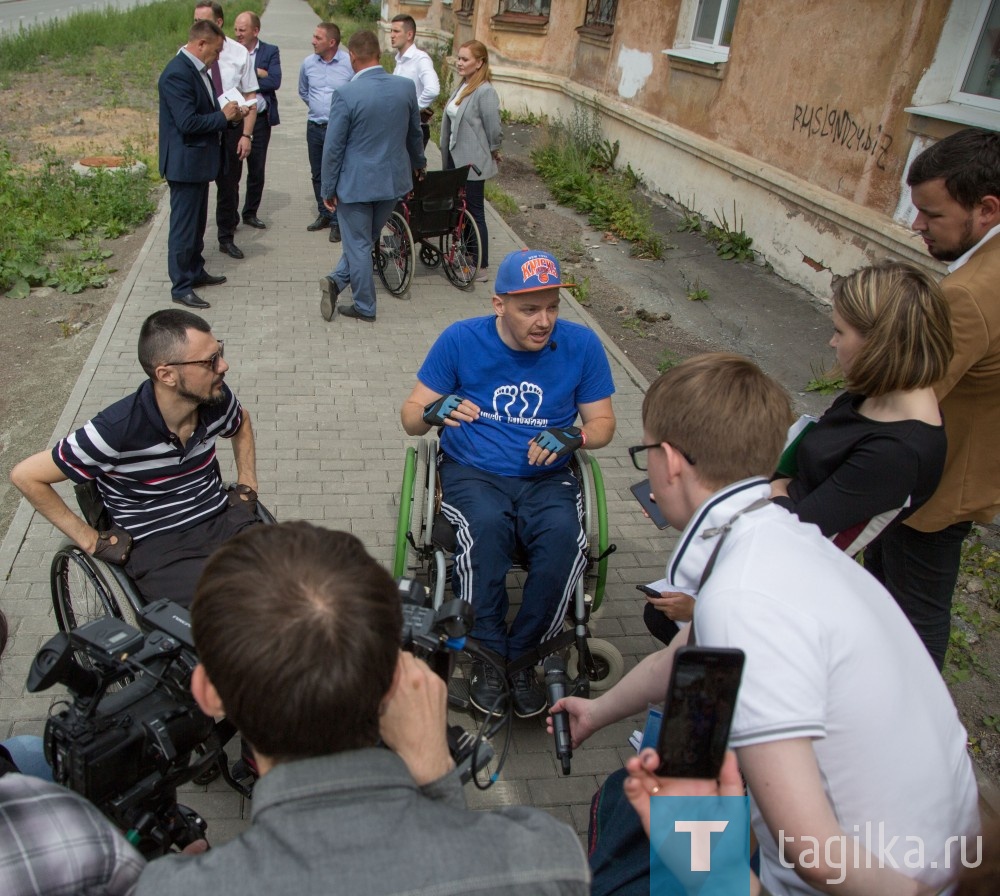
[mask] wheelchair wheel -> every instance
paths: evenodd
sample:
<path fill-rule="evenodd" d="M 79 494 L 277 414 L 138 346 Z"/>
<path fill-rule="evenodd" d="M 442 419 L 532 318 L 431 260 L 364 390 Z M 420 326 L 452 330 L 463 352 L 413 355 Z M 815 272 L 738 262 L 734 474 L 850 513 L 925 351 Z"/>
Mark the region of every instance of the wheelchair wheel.
<path fill-rule="evenodd" d="M 437 249 L 423 242 L 419 254 L 421 262 L 427 267 L 433 269 L 440 265 L 441 261 L 441 254 Z"/>
<path fill-rule="evenodd" d="M 481 255 L 481 241 L 478 227 L 468 210 L 464 210 L 455 230 L 440 237 L 440 251 L 446 276 L 453 285 L 461 289 L 470 289 L 474 284 L 479 267 Z"/>
<path fill-rule="evenodd" d="M 373 262 L 375 270 L 386 289 L 394 296 L 404 295 L 411 283 L 414 252 L 414 243 L 412 233 L 405 219 L 398 211 L 394 211 L 383 227 L 376 245 L 373 250 Z"/>
<path fill-rule="evenodd" d="M 624 674 L 625 666 L 623 656 L 616 647 L 603 639 L 589 638 L 587 644 L 593 660 L 596 671 L 596 676 L 584 675 L 589 681 L 591 692 L 603 692 L 608 690 L 620 681 Z M 572 680 L 585 673 L 580 668 L 579 652 L 575 646 L 570 649 L 570 655 L 567 665 L 567 675 Z"/>
<path fill-rule="evenodd" d="M 57 623 L 61 631 L 69 632 L 90 621 L 109 615 L 124 620 L 123 612 L 112 588 L 95 562 L 82 550 L 75 546 L 67 546 L 57 552 L 51 564 L 50 575 L 53 602 Z"/>
<path fill-rule="evenodd" d="M 588 541 L 588 553 L 590 561 L 586 575 L 588 591 L 593 594 L 592 619 L 602 607 L 605 594 L 608 566 L 608 556 L 615 548 L 609 549 L 609 535 L 605 485 L 602 472 L 596 458 L 590 457 L 584 450 L 579 450 L 574 457 L 577 464 L 580 484 L 583 495 L 586 533 Z"/>

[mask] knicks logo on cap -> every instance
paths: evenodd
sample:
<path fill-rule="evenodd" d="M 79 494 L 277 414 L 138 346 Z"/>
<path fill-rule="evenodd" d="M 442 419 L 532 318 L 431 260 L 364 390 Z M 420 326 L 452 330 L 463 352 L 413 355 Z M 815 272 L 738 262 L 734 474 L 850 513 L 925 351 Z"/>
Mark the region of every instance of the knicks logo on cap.
<path fill-rule="evenodd" d="M 523 282 L 526 282 L 532 278 L 537 276 L 538 281 L 543 284 L 548 282 L 550 276 L 558 278 L 558 269 L 551 259 L 547 257 L 542 256 L 528 259 L 521 267 Z"/>

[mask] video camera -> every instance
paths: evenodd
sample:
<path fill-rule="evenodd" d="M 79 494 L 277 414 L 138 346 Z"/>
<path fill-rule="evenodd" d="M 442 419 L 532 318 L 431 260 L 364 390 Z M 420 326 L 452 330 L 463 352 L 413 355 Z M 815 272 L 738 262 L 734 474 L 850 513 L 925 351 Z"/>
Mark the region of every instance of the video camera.
<path fill-rule="evenodd" d="M 189 611 L 163 599 L 143 610 L 140 624 L 149 631 L 146 635 L 116 617 L 106 616 L 51 638 L 39 651 L 30 670 L 27 687 L 33 693 L 62 683 L 69 691 L 73 701 L 47 719 L 44 738 L 45 756 L 52 766 L 54 780 L 81 794 L 117 825 L 148 859 L 166 853 L 175 844 L 181 848 L 204 836 L 205 822 L 192 810 L 177 804 L 176 787 L 218 766 L 229 781 L 223 747 L 236 730 L 226 721 L 217 723 L 200 711 L 190 692 L 191 675 L 197 663 L 191 636 Z"/>

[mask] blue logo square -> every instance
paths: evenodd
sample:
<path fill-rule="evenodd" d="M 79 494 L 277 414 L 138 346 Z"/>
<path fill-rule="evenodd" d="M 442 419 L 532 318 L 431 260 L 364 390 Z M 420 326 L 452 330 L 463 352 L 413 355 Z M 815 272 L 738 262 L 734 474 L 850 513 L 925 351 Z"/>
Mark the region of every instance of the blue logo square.
<path fill-rule="evenodd" d="M 749 841 L 749 802 L 747 797 L 696 796 L 690 797 L 656 796 L 651 799 L 650 879 L 650 896 L 750 896 Z"/>

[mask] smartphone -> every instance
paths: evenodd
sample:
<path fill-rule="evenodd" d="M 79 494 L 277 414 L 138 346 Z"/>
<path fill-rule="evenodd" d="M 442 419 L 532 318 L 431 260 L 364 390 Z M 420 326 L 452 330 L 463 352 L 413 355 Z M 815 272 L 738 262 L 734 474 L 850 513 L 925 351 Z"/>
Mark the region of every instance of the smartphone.
<path fill-rule="evenodd" d="M 666 698 L 658 743 L 661 764 L 657 771 L 658 776 L 709 779 L 717 779 L 725 754 L 745 658 L 744 652 L 738 649 L 685 646 L 677 650 Z"/>
<path fill-rule="evenodd" d="M 653 588 L 643 584 L 636 585 L 636 589 L 647 596 L 657 598 L 661 597 L 661 593 Z"/>
<path fill-rule="evenodd" d="M 649 480 L 647 479 L 630 487 L 632 492 L 650 518 L 659 529 L 665 529 L 670 525 L 651 496 L 651 489 Z"/>

